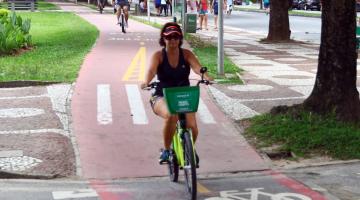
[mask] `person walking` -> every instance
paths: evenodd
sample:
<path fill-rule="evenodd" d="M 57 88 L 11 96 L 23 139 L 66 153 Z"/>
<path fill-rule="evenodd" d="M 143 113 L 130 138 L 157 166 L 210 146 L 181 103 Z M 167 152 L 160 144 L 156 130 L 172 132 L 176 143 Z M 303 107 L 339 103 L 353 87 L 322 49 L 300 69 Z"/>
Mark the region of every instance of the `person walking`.
<path fill-rule="evenodd" d="M 215 14 L 214 15 L 214 29 L 217 30 L 218 28 L 217 24 L 218 18 L 218 0 L 213 0 L 211 6 L 211 13 Z"/>
<path fill-rule="evenodd" d="M 270 0 L 263 0 L 264 7 L 266 15 L 267 14 L 268 15 L 270 11 Z"/>
<path fill-rule="evenodd" d="M 201 31 L 204 26 L 205 30 L 208 30 L 208 0 L 199 0 L 199 21 L 200 29 Z"/>
<path fill-rule="evenodd" d="M 166 0 L 161 0 L 161 2 L 160 15 L 161 15 L 164 10 L 164 16 L 167 16 L 168 14 L 167 4 Z"/>

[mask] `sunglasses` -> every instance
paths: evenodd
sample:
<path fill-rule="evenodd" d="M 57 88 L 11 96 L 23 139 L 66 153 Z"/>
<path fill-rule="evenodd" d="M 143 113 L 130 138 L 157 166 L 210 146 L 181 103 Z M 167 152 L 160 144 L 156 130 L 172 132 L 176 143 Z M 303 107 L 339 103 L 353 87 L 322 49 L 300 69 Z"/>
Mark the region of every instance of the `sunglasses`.
<path fill-rule="evenodd" d="M 164 39 L 167 40 L 178 40 L 182 37 L 176 34 L 171 34 L 173 35 L 164 36 Z"/>

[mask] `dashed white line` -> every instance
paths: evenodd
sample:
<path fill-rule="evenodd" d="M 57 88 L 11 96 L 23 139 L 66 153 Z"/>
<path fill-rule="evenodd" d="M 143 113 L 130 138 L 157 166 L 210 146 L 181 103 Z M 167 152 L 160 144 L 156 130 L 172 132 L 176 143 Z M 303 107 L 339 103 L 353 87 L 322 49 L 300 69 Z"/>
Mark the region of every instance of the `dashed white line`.
<path fill-rule="evenodd" d="M 112 123 L 112 109 L 111 102 L 110 89 L 110 85 L 108 84 L 100 84 L 98 85 L 97 86 L 97 120 L 100 125 L 107 125 Z"/>
<path fill-rule="evenodd" d="M 147 116 L 145 112 L 144 105 L 142 101 L 138 86 L 135 84 L 127 84 L 125 85 L 128 98 L 128 100 L 130 108 L 133 121 L 134 124 L 148 124 L 148 120 Z"/>

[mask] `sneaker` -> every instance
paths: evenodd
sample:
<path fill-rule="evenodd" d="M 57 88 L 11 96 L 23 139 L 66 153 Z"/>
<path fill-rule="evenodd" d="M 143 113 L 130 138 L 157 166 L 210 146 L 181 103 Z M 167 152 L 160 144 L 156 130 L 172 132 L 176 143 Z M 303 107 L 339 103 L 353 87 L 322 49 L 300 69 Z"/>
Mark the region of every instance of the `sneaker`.
<path fill-rule="evenodd" d="M 161 150 L 161 154 L 159 160 L 159 164 L 169 163 L 167 162 L 169 162 L 169 158 L 170 154 L 169 150 Z"/>

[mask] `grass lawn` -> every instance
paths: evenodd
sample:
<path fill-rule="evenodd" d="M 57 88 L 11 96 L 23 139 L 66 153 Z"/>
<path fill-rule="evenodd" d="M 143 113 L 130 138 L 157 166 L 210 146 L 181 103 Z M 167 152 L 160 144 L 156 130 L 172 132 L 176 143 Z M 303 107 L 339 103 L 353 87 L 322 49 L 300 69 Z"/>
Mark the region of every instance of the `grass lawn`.
<path fill-rule="evenodd" d="M 291 114 L 287 113 L 287 114 L 274 115 L 266 114 L 250 119 L 250 127 L 246 131 L 246 136 L 256 140 L 257 147 L 263 147 L 275 145 L 281 145 L 283 150 L 293 152 L 297 155 L 303 157 L 309 157 L 312 155 L 325 155 L 340 159 L 360 159 L 360 128 L 352 124 L 338 122 L 334 116 L 329 116 L 323 117 L 307 112 L 301 112 L 303 113 Z"/>
<path fill-rule="evenodd" d="M 72 82 L 77 78 L 78 72 L 85 56 L 92 47 L 99 33 L 95 27 L 79 17 L 72 13 L 38 12 L 33 13 L 29 12 L 21 12 L 17 13 L 24 18 L 31 18 L 31 27 L 30 32 L 34 45 L 34 49 L 21 54 L 17 56 L 4 56 L 0 57 L 0 81 L 30 80 L 43 81 Z"/>
<path fill-rule="evenodd" d="M 198 58 L 200 62 L 202 65 L 207 67 L 210 75 L 215 78 L 217 82 L 222 83 L 238 83 L 236 84 L 242 83 L 241 78 L 240 80 L 236 73 L 241 73 L 242 69 L 241 69 L 236 65 L 225 55 L 224 58 L 224 71 L 226 75 L 226 77 L 221 77 L 217 75 L 217 65 L 218 57 L 217 53 L 218 49 L 214 45 L 201 41 L 198 37 L 191 35 L 187 34 L 185 39 L 189 42 L 193 49 L 193 51 Z"/>

